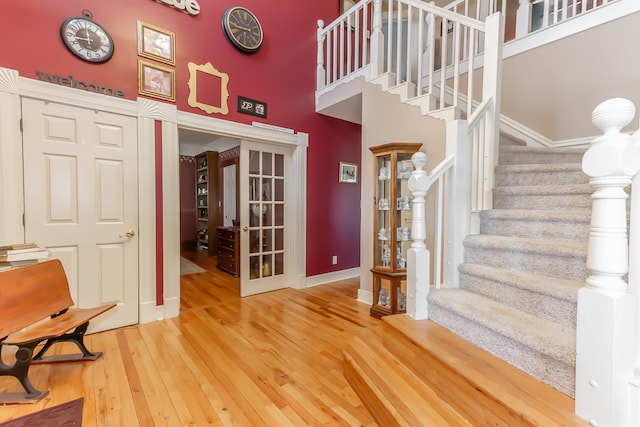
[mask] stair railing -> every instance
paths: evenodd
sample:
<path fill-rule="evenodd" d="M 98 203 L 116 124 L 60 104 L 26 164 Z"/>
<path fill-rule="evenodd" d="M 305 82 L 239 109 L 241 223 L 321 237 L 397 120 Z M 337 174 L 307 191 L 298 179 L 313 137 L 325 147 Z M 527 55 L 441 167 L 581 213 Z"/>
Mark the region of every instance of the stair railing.
<path fill-rule="evenodd" d="M 635 105 L 626 99 L 614 98 L 601 103 L 592 113 L 592 122 L 605 133 L 593 141 L 583 158 L 582 169 L 590 177 L 590 183 L 594 188 L 592 213 L 587 255 L 588 276 L 585 287 L 578 292 L 576 379 L 575 410 L 577 415 L 600 427 L 638 425 L 640 396 L 637 373 L 640 368 L 640 278 L 638 274 L 639 247 L 637 242 L 629 240 L 627 230 L 627 193 L 624 189 L 637 180 L 640 169 L 640 140 L 620 131 L 628 125 L 635 115 Z M 638 200 L 631 199 L 630 237 L 637 240 Z"/>
<path fill-rule="evenodd" d="M 412 156 L 412 162 L 415 168 L 408 182 L 408 187 L 412 195 L 412 212 L 411 233 L 412 243 L 407 252 L 407 304 L 406 311 L 408 315 L 415 319 L 424 319 L 428 318 L 427 296 L 430 288 L 429 284 L 433 282 L 435 287 L 439 288 L 442 281 L 443 256 L 444 252 L 445 212 L 454 211 L 445 205 L 453 201 L 445 199 L 447 188 L 451 186 L 452 172 L 455 162 L 455 156 L 448 157 L 442 161 L 429 173 L 423 170 L 427 160 L 426 153 L 418 152 Z M 434 255 L 432 264 L 430 253 L 425 243 L 427 237 L 426 208 L 425 197 L 433 185 L 435 189 L 434 222 L 433 226 L 434 236 L 432 243 Z M 430 265 L 433 265 L 433 276 L 431 276 Z"/>

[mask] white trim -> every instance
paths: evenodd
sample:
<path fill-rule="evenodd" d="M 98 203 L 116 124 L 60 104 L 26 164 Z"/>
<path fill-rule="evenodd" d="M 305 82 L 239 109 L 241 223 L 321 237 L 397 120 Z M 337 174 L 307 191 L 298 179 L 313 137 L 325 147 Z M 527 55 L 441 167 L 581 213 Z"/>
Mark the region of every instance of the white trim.
<path fill-rule="evenodd" d="M 364 289 L 359 289 L 358 292 L 357 301 L 368 305 L 372 305 L 373 303 L 373 295 L 372 291 L 362 290 Z"/>
<path fill-rule="evenodd" d="M 311 276 L 306 278 L 306 287 L 311 287 L 351 278 L 355 277 L 359 277 L 361 273 L 361 269 L 358 267 L 354 268 L 338 271 Z"/>

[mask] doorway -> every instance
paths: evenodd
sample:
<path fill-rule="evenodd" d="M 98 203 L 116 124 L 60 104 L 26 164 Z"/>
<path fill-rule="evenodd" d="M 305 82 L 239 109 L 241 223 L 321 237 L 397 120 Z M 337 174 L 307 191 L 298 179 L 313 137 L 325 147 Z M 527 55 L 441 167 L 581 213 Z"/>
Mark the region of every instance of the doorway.
<path fill-rule="evenodd" d="M 242 160 L 228 160 L 227 151 L 240 153 L 244 146 L 254 145 L 265 147 L 264 151 L 274 152 L 280 150 L 286 151 L 288 170 L 291 178 L 286 189 L 290 203 L 286 208 L 288 223 L 291 228 L 286 234 L 287 252 L 282 249 L 270 249 L 273 258 L 268 267 L 262 266 L 260 271 L 264 277 L 265 267 L 267 272 L 278 266 L 285 265 L 276 261 L 286 258 L 287 274 L 278 276 L 280 282 L 279 287 L 304 287 L 305 237 L 304 207 L 306 203 L 305 191 L 306 185 L 306 157 L 307 135 L 272 127 L 251 126 L 225 122 L 225 130 L 224 134 L 218 132 L 216 128 L 218 121 L 202 121 L 198 124 L 205 126 L 191 126 L 179 129 L 179 148 L 180 156 L 193 156 L 208 150 L 216 150 L 219 158 L 218 162 L 220 187 L 224 186 L 228 190 L 221 189 L 214 208 L 219 208 L 219 226 L 233 227 L 235 219 L 241 238 L 243 226 L 242 217 L 248 226 L 250 203 L 244 206 L 241 201 L 241 192 L 237 189 L 242 186 Z M 244 267 L 248 271 L 249 256 L 238 256 L 241 271 Z M 197 251 L 189 254 L 196 260 L 204 256 Z M 234 200 L 236 208 L 225 210 L 225 205 L 233 204 Z M 238 283 L 239 294 L 242 287 L 241 279 Z M 228 189 L 234 186 L 236 190 L 231 194 Z M 234 127 L 235 132 L 229 132 L 229 127 Z M 181 192 L 186 187 L 180 183 Z M 284 240 L 277 245 L 282 246 Z M 216 257 L 217 251 L 211 255 Z M 276 182 L 279 178 L 272 177 Z M 263 291 L 269 291 L 269 286 Z M 207 265 L 211 268 L 209 261 Z"/>

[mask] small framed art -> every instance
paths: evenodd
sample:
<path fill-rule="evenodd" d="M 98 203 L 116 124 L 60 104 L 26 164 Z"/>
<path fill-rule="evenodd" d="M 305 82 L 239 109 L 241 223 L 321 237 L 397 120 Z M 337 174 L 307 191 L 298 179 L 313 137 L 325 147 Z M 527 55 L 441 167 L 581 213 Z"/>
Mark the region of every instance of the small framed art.
<path fill-rule="evenodd" d="M 147 58 L 151 59 L 171 65 L 175 65 L 175 37 L 174 33 L 162 29 L 153 25 L 138 21 L 138 55 Z"/>
<path fill-rule="evenodd" d="M 358 166 L 355 164 L 340 162 L 339 175 L 339 182 L 350 183 L 357 183 L 357 172 Z"/>
<path fill-rule="evenodd" d="M 139 94 L 145 95 L 170 101 L 175 101 L 175 70 L 142 61 L 138 61 L 138 70 Z"/>

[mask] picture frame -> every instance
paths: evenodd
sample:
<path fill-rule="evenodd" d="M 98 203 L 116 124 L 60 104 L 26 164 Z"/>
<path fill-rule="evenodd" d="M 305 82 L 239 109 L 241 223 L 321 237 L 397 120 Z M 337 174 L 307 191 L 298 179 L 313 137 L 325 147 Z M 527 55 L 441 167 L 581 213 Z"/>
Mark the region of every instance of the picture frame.
<path fill-rule="evenodd" d="M 171 65 L 175 65 L 175 34 L 171 32 L 138 20 L 138 55 L 150 59 L 165 63 Z"/>
<path fill-rule="evenodd" d="M 357 182 L 358 169 L 358 165 L 344 162 L 340 162 L 339 171 L 339 183 L 352 183 L 356 184 Z"/>
<path fill-rule="evenodd" d="M 140 60 L 138 62 L 138 90 L 139 94 L 157 98 L 169 101 L 175 101 L 175 70 Z"/>

